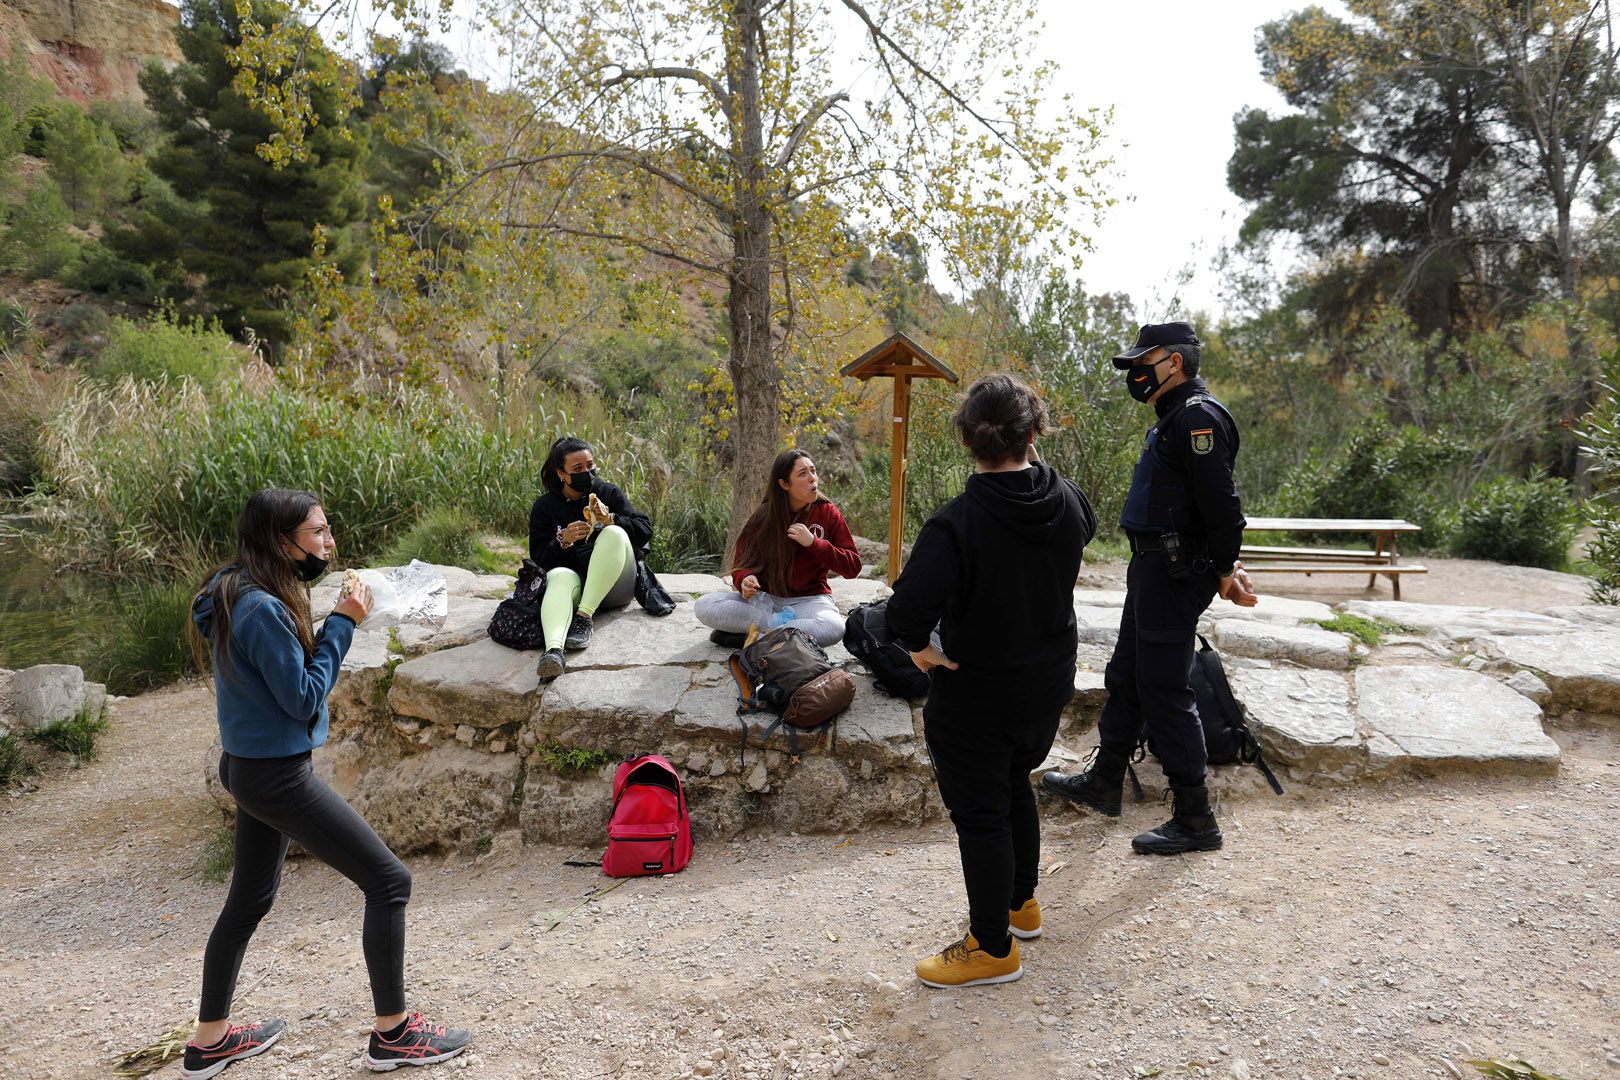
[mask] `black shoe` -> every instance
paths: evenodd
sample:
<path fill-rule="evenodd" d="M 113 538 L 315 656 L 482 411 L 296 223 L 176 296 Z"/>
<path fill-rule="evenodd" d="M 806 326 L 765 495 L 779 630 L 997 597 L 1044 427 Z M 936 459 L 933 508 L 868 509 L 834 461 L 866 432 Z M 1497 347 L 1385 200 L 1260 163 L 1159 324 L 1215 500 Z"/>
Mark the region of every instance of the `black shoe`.
<path fill-rule="evenodd" d="M 285 1026 L 282 1019 L 272 1019 L 258 1023 L 242 1026 L 230 1026 L 225 1036 L 214 1046 L 202 1047 L 191 1041 L 186 1045 L 181 1073 L 182 1080 L 203 1080 L 217 1075 L 233 1062 L 262 1053 L 278 1040 Z"/>
<path fill-rule="evenodd" d="M 1186 787 L 1171 785 L 1175 809 L 1171 819 L 1158 827 L 1133 838 L 1132 847 L 1137 853 L 1167 855 L 1189 852 L 1219 850 L 1223 844 L 1223 837 L 1211 811 L 1206 786 Z"/>
<path fill-rule="evenodd" d="M 1089 807 L 1111 817 L 1121 816 L 1122 791 L 1128 760 L 1125 756 L 1099 747 L 1093 754 L 1091 766 L 1082 772 L 1071 774 L 1054 771 L 1045 773 L 1042 778 L 1043 788 L 1061 797 Z"/>
<path fill-rule="evenodd" d="M 724 631 L 716 629 L 710 633 L 710 641 L 715 644 L 724 648 L 738 649 L 744 646 L 746 639 L 746 635 L 742 633 Z"/>
<path fill-rule="evenodd" d="M 593 617 L 583 612 L 576 612 L 567 632 L 564 645 L 567 650 L 574 651 L 584 649 L 590 642 L 593 632 Z"/>
<path fill-rule="evenodd" d="M 542 656 L 539 662 L 537 674 L 541 681 L 548 682 L 563 674 L 566 670 L 566 663 L 561 649 L 549 649 Z"/>
<path fill-rule="evenodd" d="M 402 1065 L 421 1066 L 443 1061 L 460 1053 L 469 1046 L 473 1035 L 468 1031 L 429 1023 L 418 1013 L 412 1013 L 405 1023 L 403 1031 L 393 1039 L 384 1039 L 375 1029 L 371 1033 L 365 1063 L 370 1070 L 376 1072 L 392 1071 Z"/>

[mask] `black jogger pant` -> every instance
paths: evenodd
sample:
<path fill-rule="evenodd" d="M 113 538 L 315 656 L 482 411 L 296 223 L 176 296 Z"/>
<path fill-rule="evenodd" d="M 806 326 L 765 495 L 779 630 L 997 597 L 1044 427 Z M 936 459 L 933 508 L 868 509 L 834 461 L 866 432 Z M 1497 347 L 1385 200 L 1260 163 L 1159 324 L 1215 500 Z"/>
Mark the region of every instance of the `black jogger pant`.
<path fill-rule="evenodd" d="M 941 795 L 956 830 L 969 906 L 970 930 L 980 943 L 998 944 L 1008 937 L 1008 909 L 1034 895 L 1039 873 L 1040 838 L 1039 817 L 1029 775 L 1049 754 L 1063 708 L 1073 696 L 1072 681 L 1059 694 L 1047 693 L 1035 702 L 1021 702 L 1012 696 L 991 707 L 953 699 L 950 685 L 962 675 L 936 670 L 924 713 L 924 732 Z"/>
<path fill-rule="evenodd" d="M 206 1023 L 228 1017 L 241 964 L 248 941 L 275 899 L 290 839 L 358 885 L 365 895 L 362 947 L 377 1016 L 388 1016 L 404 1011 L 405 908 L 411 893 L 411 874 L 368 825 L 338 794 L 313 774 L 309 752 L 290 757 L 259 759 L 221 755 L 219 779 L 237 802 L 234 868 L 228 895 L 205 949 L 199 1019 Z"/>
<path fill-rule="evenodd" d="M 1170 578 L 1165 557 L 1160 551 L 1133 555 L 1127 571 L 1127 590 L 1116 648 L 1104 672 L 1108 698 L 1098 722 L 1099 742 L 1105 748 L 1128 757 L 1146 733 L 1166 775 L 1177 786 L 1201 786 L 1205 782 L 1207 757 L 1202 728 L 1190 682 L 1198 619 L 1213 600 L 1219 581 L 1206 573 L 1180 583 Z"/>

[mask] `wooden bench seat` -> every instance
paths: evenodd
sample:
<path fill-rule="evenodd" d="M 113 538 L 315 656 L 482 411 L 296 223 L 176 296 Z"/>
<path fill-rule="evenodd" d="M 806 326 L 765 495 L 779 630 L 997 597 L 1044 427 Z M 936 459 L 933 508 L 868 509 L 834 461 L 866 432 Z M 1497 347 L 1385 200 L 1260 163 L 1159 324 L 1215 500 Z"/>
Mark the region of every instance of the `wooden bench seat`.
<path fill-rule="evenodd" d="M 1369 549 L 1343 549 L 1314 547 L 1306 548 L 1277 547 L 1245 544 L 1242 548 L 1242 556 L 1246 563 L 1251 558 L 1274 561 L 1304 560 L 1335 561 L 1341 562 L 1360 561 L 1387 563 L 1389 559 L 1388 553 L 1382 553 Z"/>
<path fill-rule="evenodd" d="M 1422 574 L 1427 572 L 1427 566 L 1408 563 L 1390 564 L 1367 561 L 1351 563 L 1264 562 L 1250 562 L 1246 557 L 1243 561 L 1244 569 L 1252 573 L 1299 573 L 1308 576 L 1315 573 L 1334 574 L 1369 574 L 1369 587 L 1379 575 L 1388 577 L 1392 586 L 1394 598 L 1400 600 L 1400 576 L 1406 574 Z"/>

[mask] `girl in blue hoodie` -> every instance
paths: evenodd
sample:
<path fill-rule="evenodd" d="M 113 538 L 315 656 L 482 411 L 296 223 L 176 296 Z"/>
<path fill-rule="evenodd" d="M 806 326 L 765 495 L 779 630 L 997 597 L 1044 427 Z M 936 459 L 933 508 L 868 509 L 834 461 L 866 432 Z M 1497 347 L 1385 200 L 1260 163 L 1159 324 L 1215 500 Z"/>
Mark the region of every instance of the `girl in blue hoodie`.
<path fill-rule="evenodd" d="M 205 947 L 198 1031 L 186 1048 L 182 1077 L 193 1080 L 215 1076 L 234 1061 L 260 1053 L 279 1039 L 285 1022 L 276 1018 L 246 1025 L 230 1024 L 231 1002 L 247 943 L 274 900 L 290 839 L 350 879 L 365 895 L 362 947 L 377 1015 L 365 1062 L 374 1072 L 430 1063 L 459 1054 L 472 1040 L 469 1032 L 429 1023 L 404 1009 L 404 914 L 411 890 L 411 874 L 359 815 L 311 770 L 311 752 L 325 741 L 328 729 L 327 699 L 358 623 L 367 616 L 373 598 L 363 582 L 341 597 L 318 631 L 314 629 L 305 586 L 324 574 L 337 546 L 317 497 L 299 490 L 265 489 L 252 494 L 238 517 L 236 559 L 210 575 L 193 600 L 193 645 L 202 660 L 212 660 L 221 744 L 220 779 L 237 803 L 234 868 L 227 900 Z"/>

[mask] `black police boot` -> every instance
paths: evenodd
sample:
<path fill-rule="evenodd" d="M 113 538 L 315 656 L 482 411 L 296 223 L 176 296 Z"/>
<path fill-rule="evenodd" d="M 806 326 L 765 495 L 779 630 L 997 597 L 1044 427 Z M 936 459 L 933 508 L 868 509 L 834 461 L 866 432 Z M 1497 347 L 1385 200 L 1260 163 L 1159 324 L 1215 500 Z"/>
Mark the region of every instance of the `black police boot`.
<path fill-rule="evenodd" d="M 1221 849 L 1223 837 L 1212 813 L 1206 786 L 1186 787 L 1172 784 L 1174 812 L 1171 820 L 1132 839 L 1132 848 L 1139 853 L 1170 855 L 1193 851 L 1207 851 Z"/>
<path fill-rule="evenodd" d="M 1120 817 L 1124 778 L 1129 762 L 1129 757 L 1100 746 L 1094 753 L 1090 766 L 1083 772 L 1070 774 L 1054 771 L 1045 773 L 1042 778 L 1042 788 L 1066 799 L 1092 808 L 1110 817 Z"/>

